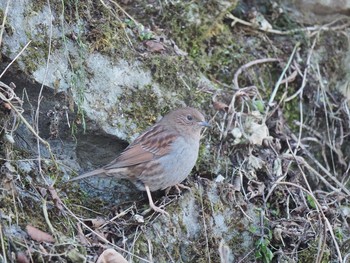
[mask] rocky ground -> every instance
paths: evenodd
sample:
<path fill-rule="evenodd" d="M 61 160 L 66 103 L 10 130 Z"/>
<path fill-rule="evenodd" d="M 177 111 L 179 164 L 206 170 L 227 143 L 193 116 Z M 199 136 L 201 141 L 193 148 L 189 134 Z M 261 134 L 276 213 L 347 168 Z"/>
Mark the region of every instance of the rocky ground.
<path fill-rule="evenodd" d="M 346 7 L 337 2 L 328 6 L 321 1 L 270 2 L 266 1 L 101 1 L 31 1 L 2 1 L 0 5 L 2 26 L 0 32 L 1 53 L 0 74 L 0 219 L 0 262 L 300 262 L 348 262 L 350 253 L 349 212 L 349 143 L 350 122 L 349 99 L 349 20 Z M 66 183 L 70 178 L 108 163 L 142 131 L 171 109 L 185 105 L 196 107 L 205 113 L 213 128 L 204 130 L 198 163 L 185 183 L 190 189 L 182 192 L 154 193 L 158 205 L 164 205 L 169 217 L 152 212 L 149 208 L 146 196 L 128 182 L 95 178 L 77 183 Z"/>

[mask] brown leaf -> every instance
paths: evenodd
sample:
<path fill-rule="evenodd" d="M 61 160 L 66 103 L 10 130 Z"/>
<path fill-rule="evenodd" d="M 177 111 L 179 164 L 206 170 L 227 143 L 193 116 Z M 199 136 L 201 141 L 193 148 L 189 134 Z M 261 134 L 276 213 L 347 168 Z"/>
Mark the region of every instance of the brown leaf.
<path fill-rule="evenodd" d="M 159 53 L 166 50 L 165 49 L 165 48 L 163 44 L 162 43 L 151 40 L 149 40 L 145 42 L 145 45 L 150 52 L 159 52 Z"/>
<path fill-rule="evenodd" d="M 48 189 L 55 204 L 58 209 L 62 211 L 63 209 L 62 202 L 59 197 L 56 190 L 51 186 L 50 185 L 49 189 Z"/>
<path fill-rule="evenodd" d="M 18 252 L 16 256 L 17 263 L 30 263 L 30 261 L 27 256 L 24 252 Z"/>
<path fill-rule="evenodd" d="M 40 242 L 45 242 L 54 243 L 55 241 L 55 240 L 52 235 L 51 235 L 36 228 L 30 225 L 27 225 L 26 228 L 26 230 L 29 236 L 34 240 Z"/>
<path fill-rule="evenodd" d="M 11 110 L 11 108 L 10 104 L 5 102 L 4 104 L 3 102 L 3 107 L 7 110 Z"/>
<path fill-rule="evenodd" d="M 128 263 L 128 262 L 121 254 L 117 252 L 113 249 L 109 248 L 111 249 L 106 249 L 99 257 L 96 263 Z"/>
<path fill-rule="evenodd" d="M 226 104 L 222 102 L 216 101 L 214 101 L 213 104 L 214 109 L 218 111 L 221 111 L 228 112 L 229 106 Z"/>
<path fill-rule="evenodd" d="M 106 223 L 106 220 L 100 217 L 95 218 L 97 219 L 91 219 L 92 227 L 94 229 L 98 228 L 102 225 Z"/>

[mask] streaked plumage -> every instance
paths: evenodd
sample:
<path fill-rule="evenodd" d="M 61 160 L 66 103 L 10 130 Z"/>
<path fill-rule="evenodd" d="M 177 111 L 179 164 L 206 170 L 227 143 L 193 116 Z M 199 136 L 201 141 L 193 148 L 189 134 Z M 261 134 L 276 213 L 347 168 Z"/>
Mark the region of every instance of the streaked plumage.
<path fill-rule="evenodd" d="M 188 107 L 178 109 L 171 112 L 164 116 L 161 120 L 138 137 L 114 160 L 105 166 L 96 170 L 81 175 L 71 180 L 73 181 L 93 176 L 111 176 L 120 179 L 127 179 L 134 183 L 138 189 L 147 191 L 151 207 L 156 211 L 163 212 L 165 211 L 154 205 L 149 191 L 161 190 L 179 184 L 188 176 L 196 162 L 198 155 L 200 137 L 200 133 L 203 127 L 209 126 L 204 117 L 199 111 L 193 108 Z"/>

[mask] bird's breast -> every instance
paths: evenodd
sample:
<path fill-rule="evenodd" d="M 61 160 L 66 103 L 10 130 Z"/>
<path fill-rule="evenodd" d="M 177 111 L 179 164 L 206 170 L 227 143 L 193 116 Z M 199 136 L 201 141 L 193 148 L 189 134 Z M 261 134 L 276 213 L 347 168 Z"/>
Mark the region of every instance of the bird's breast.
<path fill-rule="evenodd" d="M 149 162 L 145 165 L 143 165 L 143 172 L 137 177 L 138 181 L 144 184 L 148 185 L 151 191 L 162 190 L 180 183 L 189 175 L 196 162 L 198 155 L 199 145 L 199 141 L 190 141 L 183 138 L 179 136 L 173 143 L 170 151 L 166 154 Z M 144 190 L 139 184 L 138 187 L 140 190 Z"/>
<path fill-rule="evenodd" d="M 183 138 L 179 138 L 173 145 L 171 154 L 170 154 L 161 158 L 165 165 L 163 166 L 165 179 L 161 188 L 159 189 L 164 189 L 168 187 L 182 182 L 189 174 L 193 168 L 198 158 L 199 142 L 193 141 L 184 140 Z"/>

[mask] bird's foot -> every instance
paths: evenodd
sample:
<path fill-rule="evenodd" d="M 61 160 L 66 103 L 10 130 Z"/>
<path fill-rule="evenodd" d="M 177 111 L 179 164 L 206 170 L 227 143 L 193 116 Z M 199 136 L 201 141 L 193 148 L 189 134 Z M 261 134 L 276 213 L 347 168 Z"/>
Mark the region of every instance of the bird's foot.
<path fill-rule="evenodd" d="M 152 209 L 156 212 L 163 214 L 169 217 L 169 213 L 168 213 L 163 209 L 155 205 L 154 206 L 153 200 L 151 204 L 151 202 L 149 203 L 151 208 Z"/>
<path fill-rule="evenodd" d="M 178 184 L 177 184 L 173 186 L 168 187 L 165 191 L 166 196 L 168 196 L 169 193 L 172 187 L 176 187 L 175 188 L 179 195 L 182 192 L 181 189 L 185 189 L 191 191 L 191 188 L 180 183 Z"/>
<path fill-rule="evenodd" d="M 154 204 L 151 194 L 149 187 L 146 184 L 145 186 L 145 190 L 146 190 L 149 201 L 149 204 L 151 208 L 152 209 L 156 212 L 163 214 L 167 216 L 169 216 L 169 214 L 164 210 Z"/>

